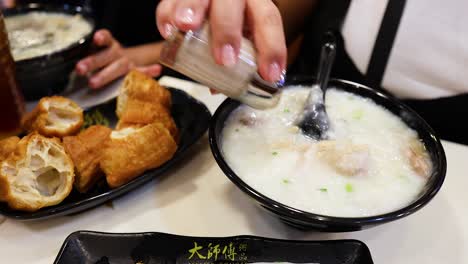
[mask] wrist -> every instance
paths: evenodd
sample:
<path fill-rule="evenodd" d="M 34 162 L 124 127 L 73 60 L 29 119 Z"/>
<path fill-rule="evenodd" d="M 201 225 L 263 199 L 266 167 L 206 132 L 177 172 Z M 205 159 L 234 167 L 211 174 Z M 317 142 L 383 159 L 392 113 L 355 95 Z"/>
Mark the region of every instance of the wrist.
<path fill-rule="evenodd" d="M 130 47 L 127 47 L 123 49 L 124 54 L 129 60 L 133 61 L 135 65 L 140 66 L 144 66 L 153 64 L 158 63 L 159 57 L 163 42 L 159 42 Z"/>

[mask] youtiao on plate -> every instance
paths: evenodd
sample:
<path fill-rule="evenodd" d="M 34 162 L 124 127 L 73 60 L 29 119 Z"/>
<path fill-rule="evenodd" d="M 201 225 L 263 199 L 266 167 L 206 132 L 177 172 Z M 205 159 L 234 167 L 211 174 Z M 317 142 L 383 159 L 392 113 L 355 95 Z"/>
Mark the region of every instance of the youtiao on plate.
<path fill-rule="evenodd" d="M 72 189 L 74 178 L 74 171 L 73 162 L 65 151 L 60 141 L 56 138 L 47 138 L 35 133 L 33 133 L 21 139 L 18 144 L 14 152 L 9 155 L 7 159 L 2 162 L 0 166 L 0 201 L 7 202 L 9 206 L 13 209 L 28 211 L 35 211 L 47 206 L 52 206 L 58 204 L 68 196 Z"/>

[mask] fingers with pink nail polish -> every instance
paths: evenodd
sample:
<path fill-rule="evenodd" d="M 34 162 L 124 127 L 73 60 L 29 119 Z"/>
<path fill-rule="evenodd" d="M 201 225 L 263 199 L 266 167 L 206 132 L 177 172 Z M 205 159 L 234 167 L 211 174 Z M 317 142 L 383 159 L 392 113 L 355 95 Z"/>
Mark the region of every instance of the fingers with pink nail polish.
<path fill-rule="evenodd" d="M 257 51 L 257 61 L 261 77 L 268 81 L 275 82 L 283 79 L 286 66 L 287 51 L 281 16 L 276 6 L 270 0 L 246 0 L 247 2 L 246 12 L 252 24 L 253 34 Z"/>
<path fill-rule="evenodd" d="M 184 31 L 199 29 L 205 19 L 209 17 L 212 53 L 217 64 L 229 67 L 237 65 L 243 30 L 246 26 L 252 35 L 257 53 L 258 70 L 261 77 L 268 81 L 278 81 L 284 78 L 286 63 L 287 51 L 281 16 L 278 9 L 271 0 L 162 0 L 156 11 L 158 29 L 166 39 L 175 28 Z"/>
<path fill-rule="evenodd" d="M 274 62 L 270 64 L 268 70 L 268 75 L 266 79 L 273 82 L 280 80 L 282 71 L 281 66 L 276 62 Z"/>
<path fill-rule="evenodd" d="M 229 67 L 233 66 L 237 63 L 238 59 L 238 55 L 233 46 L 229 44 L 226 44 L 221 47 L 221 64 L 224 66 Z"/>
<path fill-rule="evenodd" d="M 167 37 L 171 36 L 175 29 L 175 27 L 171 24 L 167 23 L 164 25 L 163 36 L 165 38 L 169 38 Z"/>
<path fill-rule="evenodd" d="M 183 31 L 194 30 L 199 28 L 202 24 L 204 19 L 205 19 L 207 10 L 209 6 L 210 0 L 179 0 L 175 5 L 174 21 L 174 25 L 179 29 Z"/>
<path fill-rule="evenodd" d="M 172 0 L 164 0 L 159 3 L 156 10 L 156 23 L 158 30 L 163 38 L 167 39 L 171 34 L 173 29 L 173 21 L 172 14 L 174 13 L 176 1 Z"/>
<path fill-rule="evenodd" d="M 192 8 L 184 7 L 182 8 L 178 8 L 176 11 L 175 20 L 176 18 L 176 23 L 179 25 L 183 25 L 183 26 L 187 25 L 191 25 L 194 21 L 194 12 Z"/>
<path fill-rule="evenodd" d="M 206 16 L 206 14 L 210 1 L 208 0 L 165 0 L 160 2 L 156 10 L 156 23 L 159 31 L 164 38 L 168 38 L 170 35 L 174 27 L 175 27 L 182 31 L 195 30 L 201 26 Z"/>
<path fill-rule="evenodd" d="M 210 8 L 210 29 L 211 29 L 213 53 L 215 60 L 218 64 L 229 67 L 233 66 L 237 63 L 239 54 L 244 17 L 245 4 L 245 0 L 212 0 Z M 229 9 L 225 7 L 229 5 Z"/>

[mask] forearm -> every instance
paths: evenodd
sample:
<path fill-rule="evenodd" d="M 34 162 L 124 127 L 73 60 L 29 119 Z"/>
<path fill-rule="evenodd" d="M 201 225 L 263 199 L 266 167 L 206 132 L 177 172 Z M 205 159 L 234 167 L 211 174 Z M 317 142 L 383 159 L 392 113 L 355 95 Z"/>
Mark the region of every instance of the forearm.
<path fill-rule="evenodd" d="M 161 49 L 162 49 L 163 41 L 157 42 L 125 48 L 124 51 L 126 56 L 137 66 L 144 66 L 153 64 L 158 63 Z"/>

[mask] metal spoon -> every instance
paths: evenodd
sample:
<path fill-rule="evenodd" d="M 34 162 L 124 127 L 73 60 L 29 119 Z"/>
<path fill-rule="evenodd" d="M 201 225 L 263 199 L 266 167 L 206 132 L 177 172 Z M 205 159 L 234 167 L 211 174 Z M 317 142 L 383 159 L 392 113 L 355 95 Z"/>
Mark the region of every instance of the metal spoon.
<path fill-rule="evenodd" d="M 336 44 L 335 39 L 331 33 L 326 35 L 327 39 L 322 47 L 316 82 L 312 87 L 305 104 L 303 113 L 296 122 L 298 127 L 302 130 L 305 135 L 317 140 L 327 139 L 326 138 L 325 132 L 329 129 L 329 120 L 325 110 L 324 100 L 325 102 L 325 94 L 328 84 L 329 77 L 336 53 Z"/>

